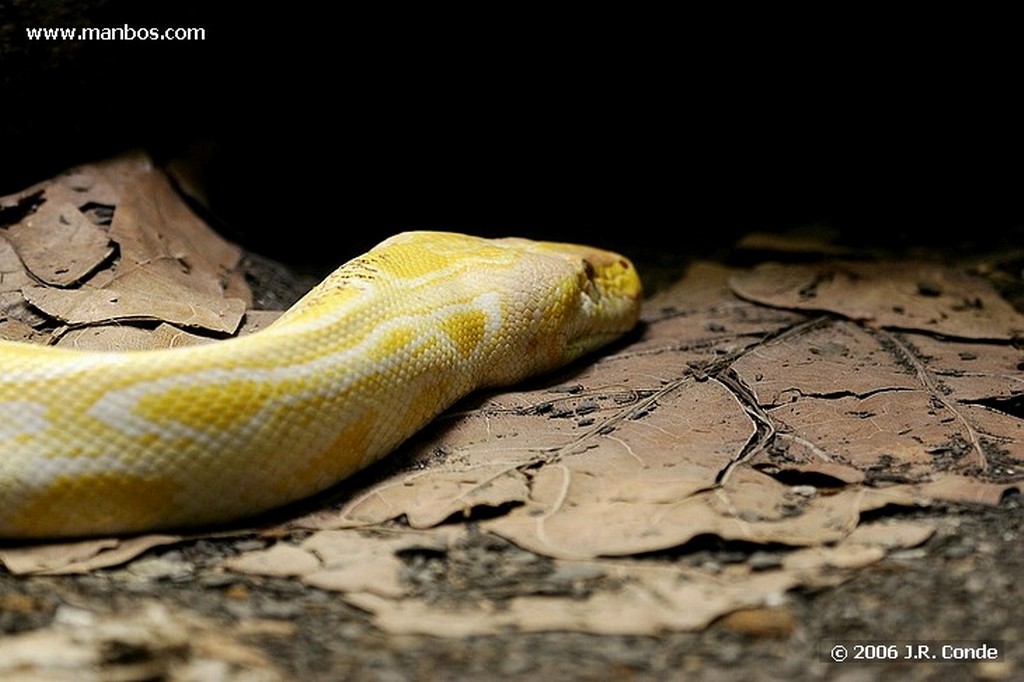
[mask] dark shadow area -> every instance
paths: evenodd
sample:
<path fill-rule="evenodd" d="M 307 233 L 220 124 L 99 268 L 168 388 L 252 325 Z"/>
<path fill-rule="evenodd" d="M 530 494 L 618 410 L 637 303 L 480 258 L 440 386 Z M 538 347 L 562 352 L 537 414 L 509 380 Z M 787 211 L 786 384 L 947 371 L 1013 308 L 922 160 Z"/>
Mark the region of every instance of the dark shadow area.
<path fill-rule="evenodd" d="M 715 252 L 744 232 L 819 223 L 840 227 L 849 242 L 901 248 L 995 242 L 1021 221 L 1018 164 L 994 163 L 983 155 L 1012 158 L 1012 147 L 989 128 L 973 127 L 969 141 L 936 132 L 935 112 L 896 82 L 864 82 L 843 59 L 799 59 L 776 46 L 727 58 L 675 36 L 668 27 L 609 25 L 588 32 L 574 15 L 479 17 L 468 24 L 447 22 L 445 16 L 405 11 L 391 16 L 329 16 L 325 8 L 297 3 L 287 19 L 199 2 L 96 0 L 88 2 L 3 2 L 0 72 L 4 161 L 0 170 L 0 194 L 14 191 L 78 163 L 142 145 L 164 160 L 186 156 L 196 161 L 219 228 L 251 249 L 283 260 L 333 264 L 402 229 L 438 229 L 597 242 L 629 252 L 663 252 L 685 257 Z M 30 41 L 26 28 L 55 25 L 81 27 L 201 27 L 207 33 L 203 41 Z"/>

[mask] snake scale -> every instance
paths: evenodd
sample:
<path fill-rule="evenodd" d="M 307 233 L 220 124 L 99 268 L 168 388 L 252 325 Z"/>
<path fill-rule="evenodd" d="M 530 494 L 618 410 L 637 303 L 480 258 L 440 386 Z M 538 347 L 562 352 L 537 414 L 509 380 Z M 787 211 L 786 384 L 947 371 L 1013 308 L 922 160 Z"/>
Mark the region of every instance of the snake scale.
<path fill-rule="evenodd" d="M 154 351 L 94 352 L 0 341 L 0 539 L 33 539 L 133 533 L 223 523 L 263 512 L 324 490 L 389 453 L 460 398 L 477 389 L 507 385 L 566 364 L 627 332 L 637 321 L 642 287 L 633 265 L 621 255 L 589 247 L 512 238 L 491 240 L 444 232 L 407 232 L 393 237 L 339 268 L 267 328 L 252 335 L 199 346 Z"/>

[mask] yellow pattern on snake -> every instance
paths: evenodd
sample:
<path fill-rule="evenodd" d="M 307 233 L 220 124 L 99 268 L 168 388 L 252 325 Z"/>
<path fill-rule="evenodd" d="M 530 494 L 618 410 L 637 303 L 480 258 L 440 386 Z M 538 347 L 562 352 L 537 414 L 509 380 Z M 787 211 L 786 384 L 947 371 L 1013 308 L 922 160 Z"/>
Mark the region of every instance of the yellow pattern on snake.
<path fill-rule="evenodd" d="M 92 352 L 0 341 L 0 538 L 47 538 L 129 533 L 221 523 L 252 515 L 320 492 L 384 456 L 460 398 L 478 388 L 508 385 L 565 364 L 616 338 L 635 326 L 642 289 L 634 267 L 623 256 L 594 248 L 510 238 L 495 240 L 438 232 L 409 232 L 392 237 L 334 272 L 267 329 L 252 335 L 202 346 L 154 351 Z"/>

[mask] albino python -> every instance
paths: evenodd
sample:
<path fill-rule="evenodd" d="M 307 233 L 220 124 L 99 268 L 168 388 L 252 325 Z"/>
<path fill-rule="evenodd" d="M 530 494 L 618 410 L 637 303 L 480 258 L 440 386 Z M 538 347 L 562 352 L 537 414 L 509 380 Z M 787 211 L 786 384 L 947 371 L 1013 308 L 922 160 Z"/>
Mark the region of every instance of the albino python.
<path fill-rule="evenodd" d="M 489 240 L 450 233 L 413 232 L 396 235 L 337 270 L 266 329 L 253 335 L 200 346 L 155 351 L 93 352 L 0 341 L 0 538 L 17 539 L 119 534 L 220 523 L 256 514 L 322 491 L 387 454 L 457 400 L 475 389 L 510 384 L 569 362 L 627 332 L 637 321 L 642 286 L 632 265 L 623 256 L 589 247 L 514 239 Z"/>

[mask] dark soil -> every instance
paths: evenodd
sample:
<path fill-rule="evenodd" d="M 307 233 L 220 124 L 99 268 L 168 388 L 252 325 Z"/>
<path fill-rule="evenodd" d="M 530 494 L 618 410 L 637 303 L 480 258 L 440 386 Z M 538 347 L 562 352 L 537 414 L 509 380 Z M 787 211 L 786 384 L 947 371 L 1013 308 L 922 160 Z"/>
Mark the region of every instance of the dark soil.
<path fill-rule="evenodd" d="M 284 619 L 295 624 L 295 634 L 247 637 L 295 680 L 372 679 L 530 679 L 562 680 L 655 679 L 758 680 L 821 679 L 868 680 L 890 675 L 909 680 L 952 679 L 1020 679 L 1024 650 L 1024 620 L 1019 616 L 1024 587 L 1019 577 L 1024 571 L 1024 514 L 1015 499 L 996 509 L 956 507 L 914 512 L 913 517 L 935 521 L 939 530 L 924 546 L 895 554 L 863 570 L 840 587 L 790 593 L 785 603 L 761 613 L 762 624 L 751 627 L 748 620 L 728 617 L 699 633 L 668 633 L 658 637 L 599 636 L 574 633 L 514 634 L 462 639 L 387 635 L 374 628 L 365 614 L 344 604 L 336 595 L 284 580 L 227 575 L 211 570 L 214 563 L 254 544 L 253 540 L 205 540 L 156 552 L 124 568 L 101 570 L 86 576 L 18 578 L 0 575 L 0 627 L 7 635 L 48 625 L 61 604 L 100 613 L 131 613 L 145 600 L 156 599 L 174 608 L 207 616 L 227 629 L 249 619 Z M 543 577 L 537 571 L 495 583 L 492 566 L 495 554 L 511 563 L 522 551 L 480 534 L 474 541 L 447 556 L 409 557 L 409 578 L 419 592 L 454 601 L 488 599 L 500 607 L 502 597 L 542 588 Z M 937 654 L 946 642 L 997 647 L 1001 657 L 995 662 L 920 660 L 832 662 L 826 654 L 834 643 L 845 643 L 852 652 L 859 644 L 896 645 L 902 656 L 908 645 L 927 645 Z M 743 548 L 705 546 L 693 550 L 723 561 L 742 560 Z M 687 561 L 687 552 L 668 558 L 649 557 L 651 561 Z"/>

